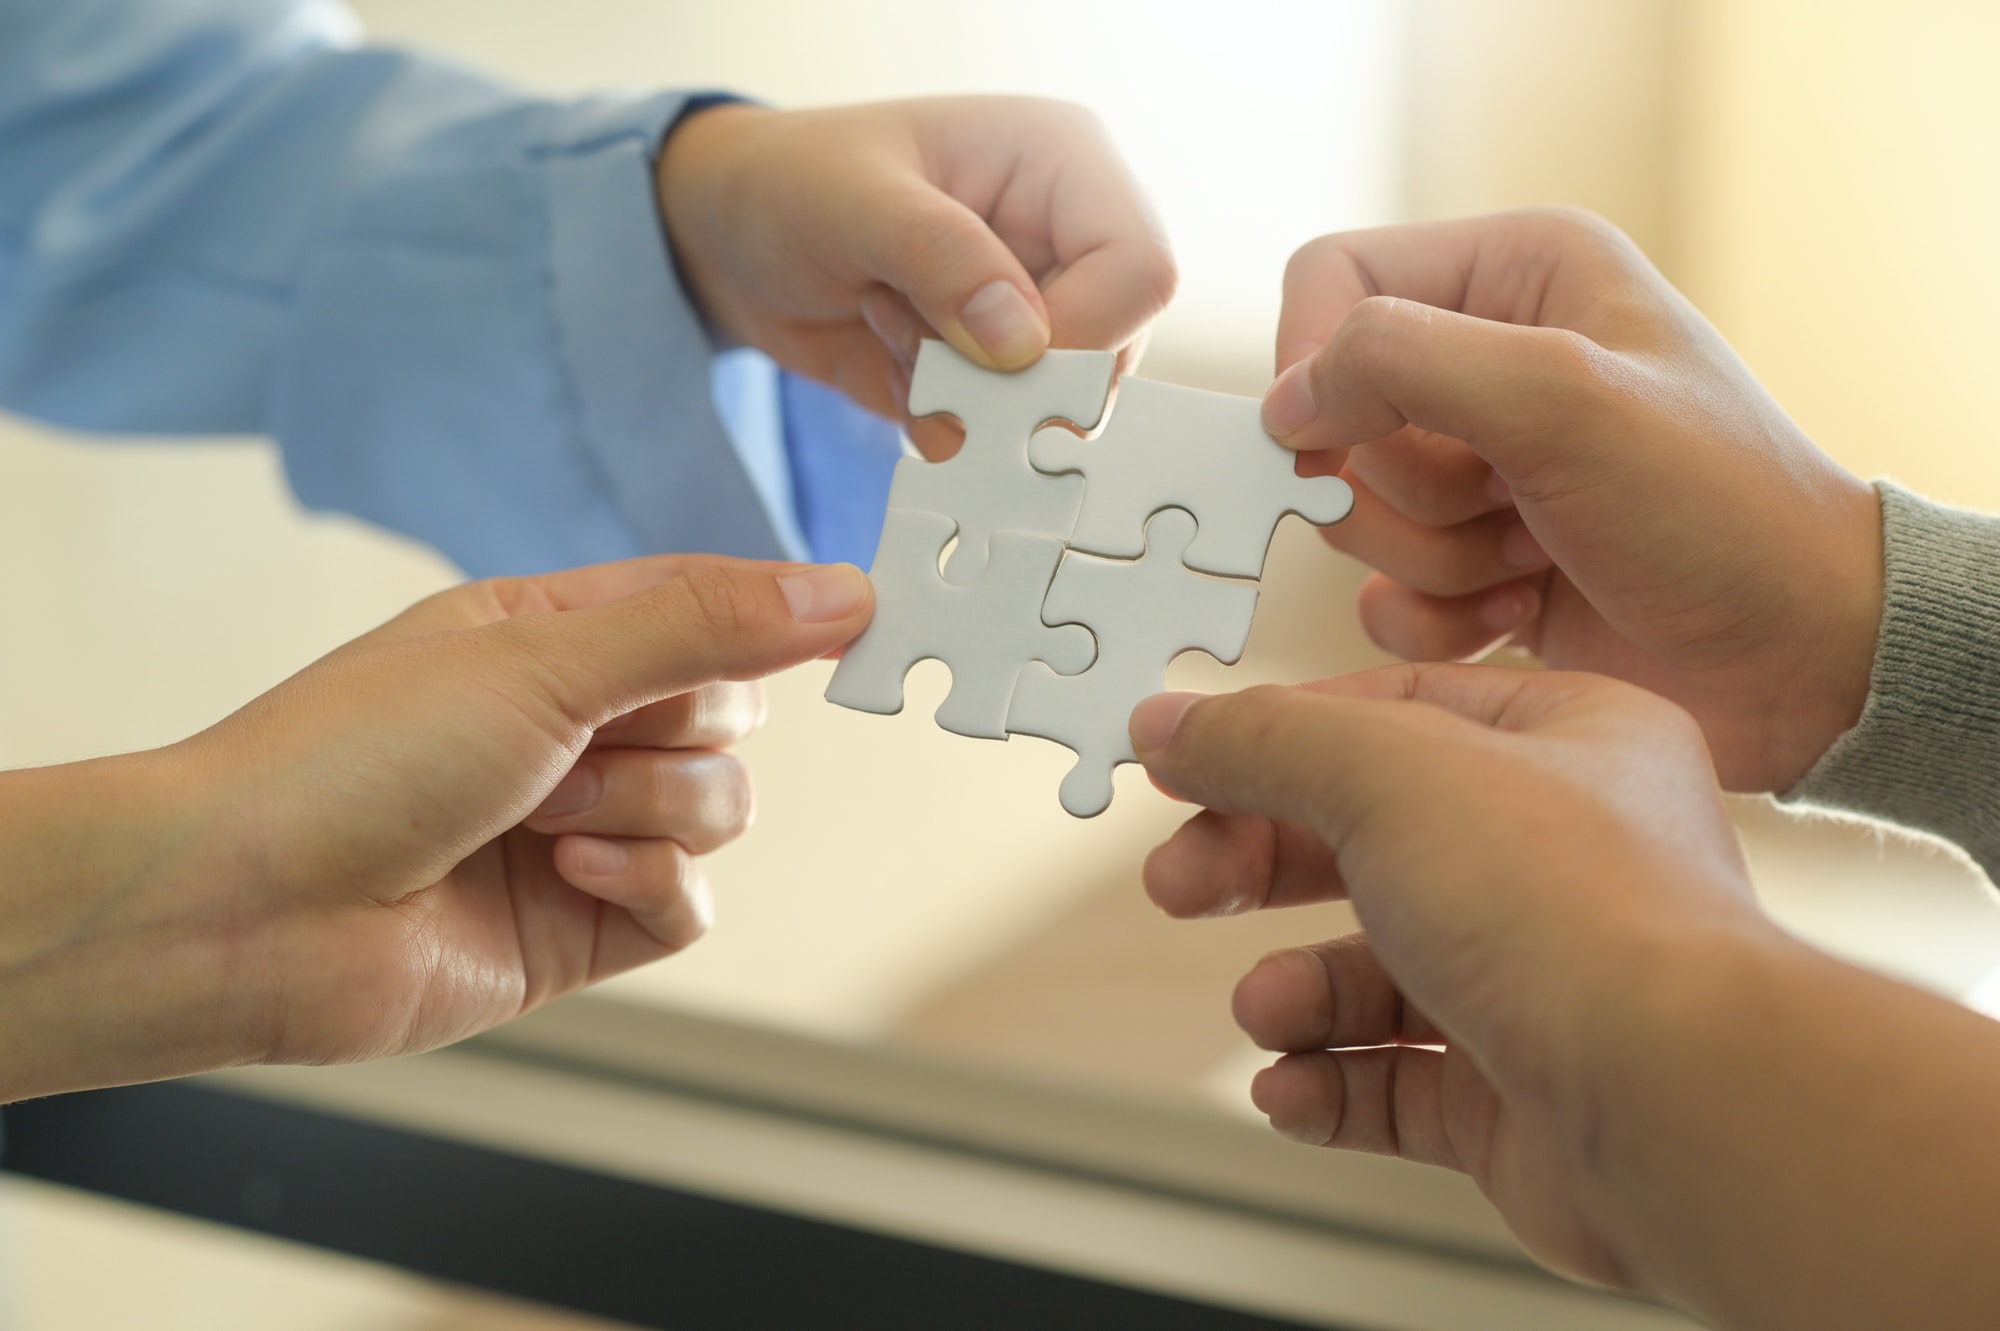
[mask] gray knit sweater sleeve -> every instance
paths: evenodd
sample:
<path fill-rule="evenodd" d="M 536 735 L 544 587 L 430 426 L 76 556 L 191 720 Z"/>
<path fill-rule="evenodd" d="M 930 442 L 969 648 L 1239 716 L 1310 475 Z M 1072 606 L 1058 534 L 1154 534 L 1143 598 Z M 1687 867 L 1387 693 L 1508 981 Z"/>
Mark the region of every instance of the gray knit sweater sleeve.
<path fill-rule="evenodd" d="M 2000 883 L 2000 518 L 1944 507 L 1884 482 L 1876 482 L 1884 513 L 1885 599 L 1869 693 L 1862 716 L 1783 799 L 1860 814 L 1940 836 L 1960 846 Z"/>

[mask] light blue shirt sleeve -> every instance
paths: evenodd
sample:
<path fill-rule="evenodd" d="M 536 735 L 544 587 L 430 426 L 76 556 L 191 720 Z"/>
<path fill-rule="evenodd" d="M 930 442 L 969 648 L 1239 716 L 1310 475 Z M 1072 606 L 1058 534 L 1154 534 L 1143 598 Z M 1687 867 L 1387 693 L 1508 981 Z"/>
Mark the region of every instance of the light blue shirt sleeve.
<path fill-rule="evenodd" d="M 331 0 L 0 0 L 0 406 L 84 431 L 271 435 L 280 444 L 295 493 L 308 506 L 346 510 L 435 545 L 473 574 L 520 572 L 665 550 L 867 559 L 897 448 L 895 431 L 748 352 L 718 357 L 677 279 L 659 222 L 651 168 L 662 140 L 689 104 L 685 94 L 565 100 L 534 98 L 432 58 L 361 45 L 350 14 Z"/>

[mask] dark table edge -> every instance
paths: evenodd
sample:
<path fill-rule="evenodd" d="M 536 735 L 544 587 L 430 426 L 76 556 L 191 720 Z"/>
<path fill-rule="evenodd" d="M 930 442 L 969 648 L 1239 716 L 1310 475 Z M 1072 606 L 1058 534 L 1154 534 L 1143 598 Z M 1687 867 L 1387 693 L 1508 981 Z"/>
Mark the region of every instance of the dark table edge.
<path fill-rule="evenodd" d="M 941 1331 L 1135 1327 L 1155 1331 L 1272 1331 L 1300 1324 L 881 1234 L 371 1123 L 207 1086 L 169 1083 L 72 1094 L 7 1107 L 0 1170 L 395 1266 L 431 1277 L 596 1316 L 672 1331 Z"/>

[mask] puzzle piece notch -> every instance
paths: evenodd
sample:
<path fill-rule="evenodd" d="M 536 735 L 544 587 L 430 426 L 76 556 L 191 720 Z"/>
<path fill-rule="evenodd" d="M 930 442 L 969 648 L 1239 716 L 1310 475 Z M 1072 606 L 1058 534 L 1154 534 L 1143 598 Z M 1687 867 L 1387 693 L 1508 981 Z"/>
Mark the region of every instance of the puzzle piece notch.
<path fill-rule="evenodd" d="M 1068 537 L 1082 500 L 1083 482 L 1038 471 L 1028 463 L 1027 442 L 1037 430 L 1059 420 L 1089 431 L 1102 420 L 1115 374 L 1116 355 L 1108 351 L 1050 350 L 1030 367 L 1006 373 L 982 369 L 936 339 L 922 342 L 911 379 L 909 410 L 914 418 L 949 412 L 963 423 L 967 436 L 958 454 L 938 463 L 908 456 L 897 462 L 888 507 L 941 513 L 957 523 L 959 542 L 944 565 L 946 580 L 960 586 L 973 583 L 987 563 L 993 534 L 1003 530 Z"/>
<path fill-rule="evenodd" d="M 1321 526 L 1342 520 L 1352 511 L 1353 491 L 1336 476 L 1301 478 L 1295 472 L 1296 455 L 1263 431 L 1258 400 L 1138 379 L 1123 380 L 1108 426 L 1094 439 L 1083 440 L 1063 430 L 1039 430 L 1029 442 L 1029 459 L 1035 468 L 1053 474 L 1081 473 L 1085 482 L 1081 506 L 1069 536 L 1071 548 L 1114 558 L 1136 558 L 1145 547 L 1146 521 L 1164 508 L 1179 507 L 1193 513 L 1200 527 L 1184 558 L 1191 568 L 1222 576 L 1260 578 L 1277 523 L 1290 512 Z"/>
<path fill-rule="evenodd" d="M 847 648 L 832 677 L 825 697 L 841 705 L 884 715 L 903 710 L 905 675 L 922 659 L 940 659 L 951 670 L 952 688 L 936 713 L 937 724 L 954 733 L 981 738 L 1006 739 L 1006 716 L 1018 674 L 1031 662 L 1041 662 L 1062 677 L 1084 670 L 1095 656 L 1095 640 L 1086 628 L 1073 624 L 1052 627 L 1042 620 L 1042 606 L 1065 547 L 1060 538 L 1034 533 L 997 531 L 983 577 L 968 586 L 951 585 L 940 575 L 939 560 L 956 529 L 949 517 L 921 511 L 890 510 L 871 574 L 877 597 L 877 614 L 867 630 Z"/>
<path fill-rule="evenodd" d="M 1174 507 L 1155 514 L 1143 528 L 1143 558 L 1135 562 L 1111 560 L 1071 550 L 1061 562 L 1043 605 L 1042 618 L 1050 624 L 1078 623 L 1088 626 L 1097 639 L 1097 659 L 1081 674 L 1061 675 L 1035 664 L 1020 671 L 1006 718 L 1007 732 L 1048 739 L 1074 750 L 1079 759 L 1059 788 L 1062 806 L 1075 817 L 1094 817 L 1112 802 L 1114 767 L 1136 760 L 1127 730 L 1130 713 L 1140 700 L 1162 690 L 1167 665 L 1183 651 L 1200 649 L 1229 665 L 1239 660 L 1248 637 L 1259 590 L 1255 583 L 1219 581 L 1192 571 L 1182 563 L 1185 552 L 1199 537 L 1195 516 Z"/>

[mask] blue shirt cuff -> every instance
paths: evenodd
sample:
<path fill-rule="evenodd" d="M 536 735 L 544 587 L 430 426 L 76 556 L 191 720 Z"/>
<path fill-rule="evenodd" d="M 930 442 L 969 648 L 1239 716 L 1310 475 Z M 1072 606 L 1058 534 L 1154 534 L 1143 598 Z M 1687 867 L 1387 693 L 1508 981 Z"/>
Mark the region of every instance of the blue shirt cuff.
<path fill-rule="evenodd" d="M 569 145 L 543 159 L 549 179 L 552 297 L 565 368 L 576 386 L 584 443 L 606 474 L 613 501 L 643 547 L 654 550 L 695 549 L 758 557 L 791 553 L 782 498 L 757 485 L 757 449 L 742 449 L 714 407 L 718 380 L 707 331 L 677 279 L 659 220 L 652 167 L 662 140 L 688 102 L 671 94 L 609 109 L 597 127 L 581 121 L 565 136 Z"/>

